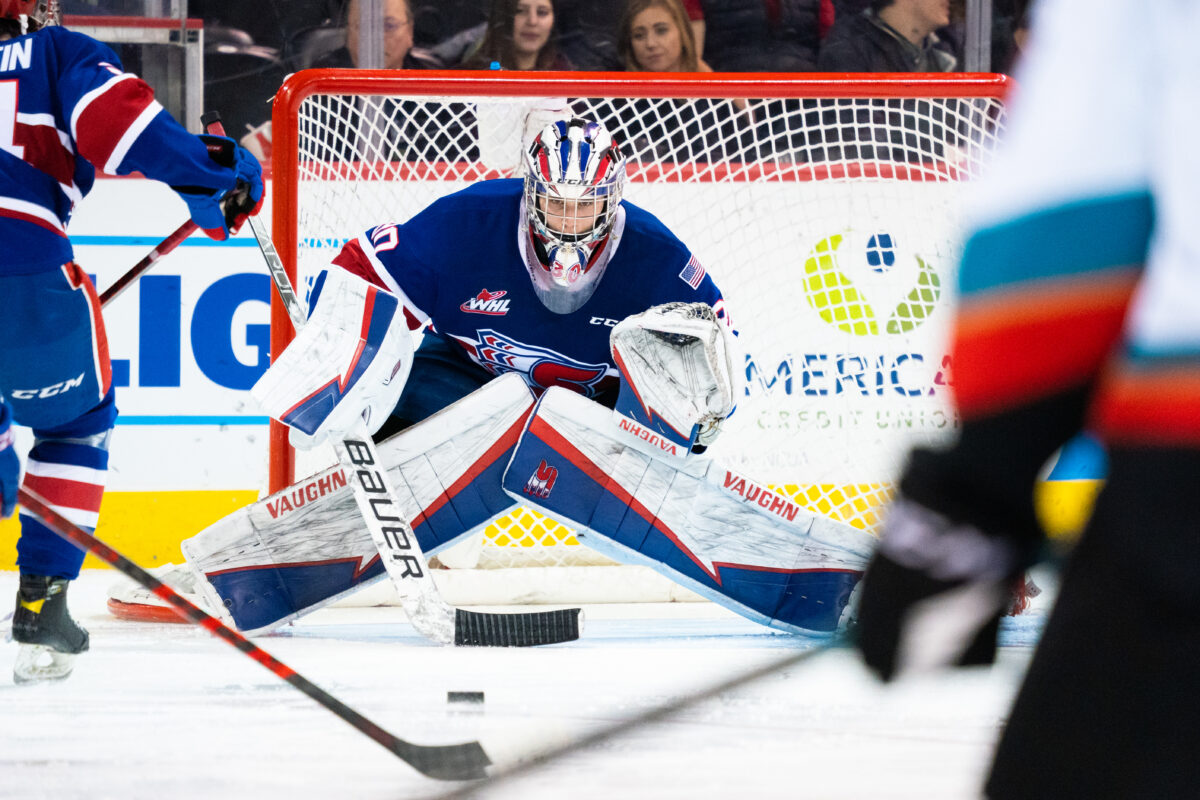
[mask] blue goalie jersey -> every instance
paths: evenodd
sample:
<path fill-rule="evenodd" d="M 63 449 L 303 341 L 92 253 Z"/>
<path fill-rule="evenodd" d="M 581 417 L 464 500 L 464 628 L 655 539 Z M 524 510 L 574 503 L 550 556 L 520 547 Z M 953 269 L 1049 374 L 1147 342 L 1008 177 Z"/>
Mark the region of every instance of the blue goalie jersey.
<path fill-rule="evenodd" d="M 713 307 L 726 324 L 730 323 L 719 289 L 687 247 L 653 215 L 625 200 L 620 205 L 600 268 L 604 270 L 594 294 L 576 311 L 564 315 L 549 310 L 535 294 L 529 266 L 536 257 L 523 210 L 523 183 L 519 178 L 485 181 L 436 201 L 405 224 L 387 224 L 372 228 L 346 244 L 334 263 L 400 296 L 411 330 L 426 324 L 467 359 L 493 375 L 518 371 L 536 394 L 557 385 L 609 403 L 615 399 L 619 374 L 608 345 L 611 328 L 628 316 L 667 302 L 703 302 Z"/>

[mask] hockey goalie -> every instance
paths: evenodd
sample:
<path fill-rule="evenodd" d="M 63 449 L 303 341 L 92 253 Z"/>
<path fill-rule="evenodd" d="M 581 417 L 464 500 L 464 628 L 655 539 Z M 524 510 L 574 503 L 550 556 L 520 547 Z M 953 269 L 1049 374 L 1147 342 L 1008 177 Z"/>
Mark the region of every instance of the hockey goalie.
<path fill-rule="evenodd" d="M 697 451 L 713 439 L 734 404 L 731 335 L 707 305 L 682 303 L 659 306 L 625 320 L 612 331 L 612 354 L 622 370 L 616 410 L 557 386 L 537 398 L 516 374 L 499 377 L 434 416 L 386 440 L 379 448 L 422 550 L 430 556 L 474 534 L 518 504 L 534 507 L 572 527 L 582 543 L 623 563 L 643 564 L 709 599 L 772 628 L 811 635 L 832 633 L 844 622 L 850 598 L 875 539 L 867 533 L 812 513 Z M 335 466 L 239 511 L 183 543 L 191 585 L 244 632 L 266 632 L 385 576 L 341 469 Z"/>
<path fill-rule="evenodd" d="M 705 456 L 738 397 L 736 341 L 721 292 L 691 251 L 654 216 L 623 198 L 625 155 L 601 124 L 568 118 L 545 127 L 526 150 L 524 178 L 488 180 L 440 199 L 404 223 L 379 225 L 350 240 L 319 280 L 309 322 L 252 391 L 270 414 L 291 426 L 294 445 L 308 447 L 366 418 L 421 550 L 428 557 L 477 532 L 519 503 L 536 507 L 574 529 L 584 543 L 621 561 L 642 564 L 758 622 L 787 631 L 827 634 L 837 629 L 875 539 L 864 532 L 813 514 Z M 200 592 L 244 632 L 268 631 L 384 575 L 341 467 L 332 467 L 235 513 L 183 543 L 187 566 Z"/>

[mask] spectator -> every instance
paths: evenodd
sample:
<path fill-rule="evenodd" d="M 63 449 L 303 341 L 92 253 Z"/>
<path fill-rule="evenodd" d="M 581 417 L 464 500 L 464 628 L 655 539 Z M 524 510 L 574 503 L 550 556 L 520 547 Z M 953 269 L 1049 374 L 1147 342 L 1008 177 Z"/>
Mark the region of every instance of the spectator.
<path fill-rule="evenodd" d="M 789 72 L 812 71 L 815 67 L 821 40 L 833 24 L 834 16 L 833 0 L 683 0 L 697 46 L 697 55 L 704 58 L 715 70 L 725 72 Z"/>
<path fill-rule="evenodd" d="M 991 51 L 992 59 L 992 71 L 1011 74 L 1019 57 L 1024 49 L 1029 30 L 1029 13 L 1027 0 L 1016 0 L 1011 13 L 997 16 L 993 22 Z"/>
<path fill-rule="evenodd" d="M 721 160 L 737 149 L 739 129 L 748 119 L 728 100 L 664 98 L 641 98 L 615 104 L 605 124 L 614 130 L 632 160 L 705 161 Z M 712 72 L 711 68 L 699 59 L 692 29 L 680 0 L 629 0 L 618 30 L 618 52 L 627 71 L 674 72 Z"/>
<path fill-rule="evenodd" d="M 869 7 L 859 14 L 840 18 L 834 24 L 821 49 L 817 64 L 819 70 L 834 72 L 949 72 L 955 69 L 959 60 L 953 49 L 934 32 L 950 24 L 950 0 L 872 0 Z"/>
<path fill-rule="evenodd" d="M 408 0 L 383 0 L 384 20 L 384 69 L 425 69 L 442 67 L 441 63 L 425 49 L 413 47 L 413 15 Z M 338 67 L 355 68 L 362 66 L 359 62 L 359 34 L 360 16 L 358 0 L 349 0 L 347 7 L 345 45 L 315 60 L 307 66 L 314 68 Z"/>
<path fill-rule="evenodd" d="M 413 47 L 413 17 L 409 0 L 384 0 L 384 69 L 425 69 L 442 67 L 442 63 L 425 49 Z M 360 17 L 358 0 L 350 0 L 346 6 L 345 45 L 300 66 L 304 68 L 359 68 L 359 33 Z M 252 129 L 241 139 L 241 144 L 262 161 L 270 160 L 271 153 L 271 122 L 267 121 Z"/>
<path fill-rule="evenodd" d="M 465 58 L 462 67 L 470 69 L 548 70 L 568 70 L 573 68 L 570 62 L 557 50 L 555 6 L 553 0 L 493 0 L 486 29 L 478 46 Z"/>
<path fill-rule="evenodd" d="M 678 0 L 630 0 L 621 20 L 618 37 L 618 50 L 624 69 L 631 71 L 666 72 L 712 72 L 711 68 L 700 59 L 693 31 L 683 7 Z"/>

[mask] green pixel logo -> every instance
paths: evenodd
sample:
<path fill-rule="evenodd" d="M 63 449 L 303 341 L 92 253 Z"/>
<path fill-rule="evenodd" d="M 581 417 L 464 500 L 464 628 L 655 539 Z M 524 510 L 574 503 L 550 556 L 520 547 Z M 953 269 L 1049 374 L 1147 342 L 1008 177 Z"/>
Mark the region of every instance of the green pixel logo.
<path fill-rule="evenodd" d="M 914 255 L 918 268 L 915 283 L 902 300 L 890 309 L 886 321 L 882 323 L 876 309 L 868 299 L 865 288 L 861 288 L 847 275 L 840 262 L 845 257 L 859 257 L 872 274 L 883 275 L 900 272 L 896 269 L 897 253 L 892 236 L 887 233 L 874 233 L 867 239 L 865 250 L 852 255 L 839 251 L 846 239 L 841 233 L 821 239 L 810 251 L 804 265 L 804 292 L 808 303 L 826 323 L 854 336 L 872 336 L 881 334 L 905 334 L 915 329 L 932 315 L 941 295 L 940 277 L 931 265 L 919 255 Z"/>

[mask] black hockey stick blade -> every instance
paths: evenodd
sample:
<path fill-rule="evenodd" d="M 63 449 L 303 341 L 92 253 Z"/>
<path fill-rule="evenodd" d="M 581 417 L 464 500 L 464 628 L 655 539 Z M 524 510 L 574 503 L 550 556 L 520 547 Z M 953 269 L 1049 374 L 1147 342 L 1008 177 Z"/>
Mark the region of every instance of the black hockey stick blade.
<path fill-rule="evenodd" d="M 141 585 L 169 604 L 182 616 L 236 648 L 387 749 L 421 773 L 435 779 L 460 781 L 484 778 L 492 762 L 478 741 L 442 746 L 412 744 L 395 736 L 319 687 L 219 620 L 200 609 L 167 585 L 97 538 L 62 517 L 42 497 L 22 486 L 17 493 L 22 510 L 35 516 L 54 532 L 85 552 L 93 554 Z"/>

